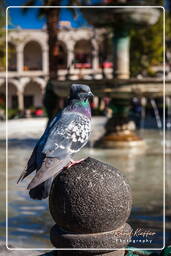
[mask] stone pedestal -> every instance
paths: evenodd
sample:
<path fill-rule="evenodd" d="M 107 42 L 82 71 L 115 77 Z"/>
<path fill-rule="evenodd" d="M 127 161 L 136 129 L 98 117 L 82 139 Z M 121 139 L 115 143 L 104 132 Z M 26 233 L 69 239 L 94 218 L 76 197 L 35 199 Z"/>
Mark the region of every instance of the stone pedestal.
<path fill-rule="evenodd" d="M 64 169 L 55 179 L 52 186 L 49 198 L 49 206 L 50 212 L 56 224 L 51 230 L 50 237 L 52 244 L 57 248 L 70 248 L 87 249 L 87 251 L 74 251 L 74 254 L 67 254 L 68 252 L 59 251 L 59 255 L 106 255 L 119 256 L 124 255 L 124 248 L 127 246 L 131 237 L 131 227 L 126 222 L 131 211 L 132 199 L 130 187 L 125 177 L 118 170 L 113 167 L 91 158 L 88 158 L 83 161 L 73 166 L 68 169 Z M 89 250 L 93 248 L 97 248 L 97 250 Z M 99 250 L 101 249 L 106 249 L 106 251 Z M 122 248 L 123 250 L 116 250 Z"/>
<path fill-rule="evenodd" d="M 145 148 L 145 143 L 135 132 L 136 127 L 134 122 L 129 120 L 129 118 L 130 104 L 131 104 L 129 99 L 122 99 L 117 98 L 112 100 L 109 107 L 112 111 L 112 118 L 110 118 L 106 124 L 105 129 L 106 131 L 103 137 L 98 141 L 95 144 L 96 147 L 111 148 L 135 148 L 139 148 L 143 153 Z"/>
<path fill-rule="evenodd" d="M 116 119 L 114 117 L 109 120 L 108 121 L 106 125 L 106 132 L 104 136 L 98 141 L 95 143 L 95 147 L 109 148 L 112 149 L 117 148 L 115 149 L 122 148 L 132 148 L 136 150 L 137 151 L 138 149 L 144 152 L 146 148 L 146 144 L 144 140 L 135 133 L 135 125 L 133 121 L 129 121 L 129 120 L 125 118 L 121 119 L 120 118 Z"/>

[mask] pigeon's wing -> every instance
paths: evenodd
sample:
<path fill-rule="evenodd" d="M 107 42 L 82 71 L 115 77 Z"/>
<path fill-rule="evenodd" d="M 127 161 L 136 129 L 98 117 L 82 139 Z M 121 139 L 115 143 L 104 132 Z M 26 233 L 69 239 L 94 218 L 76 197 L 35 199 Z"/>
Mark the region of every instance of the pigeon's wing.
<path fill-rule="evenodd" d="M 64 113 L 60 120 L 55 124 L 53 128 L 49 134 L 48 138 L 42 152 L 46 155 L 45 159 L 43 161 L 41 168 L 37 172 L 35 176 L 29 185 L 27 189 L 32 189 L 46 180 L 51 177 L 58 174 L 70 161 L 70 158 L 72 154 L 78 151 L 87 143 L 90 130 L 90 120 L 86 117 L 78 113 Z"/>
<path fill-rule="evenodd" d="M 42 154 L 42 150 L 45 144 L 51 129 L 52 129 L 55 123 L 59 120 L 61 116 L 61 112 L 57 115 L 56 115 L 45 130 L 42 136 L 41 137 L 38 141 L 32 153 L 24 170 L 21 174 L 17 182 L 18 183 L 20 182 L 34 171 L 40 168 L 45 157 L 46 156 Z"/>
<path fill-rule="evenodd" d="M 30 174 L 36 169 L 36 152 L 38 145 L 37 143 L 36 146 L 35 146 L 30 158 L 28 161 L 27 165 L 24 170 L 21 174 L 17 182 L 18 183 L 28 176 Z"/>
<path fill-rule="evenodd" d="M 43 161 L 41 168 L 39 169 L 34 177 L 31 181 L 27 188 L 28 189 L 32 189 L 47 180 L 53 176 L 57 175 L 70 161 L 70 156 L 69 156 L 65 158 L 61 160 L 60 160 L 56 158 L 50 158 L 46 157 Z"/>
<path fill-rule="evenodd" d="M 65 112 L 59 121 L 55 124 L 48 137 L 44 147 L 42 151 L 48 157 L 54 157 L 59 159 L 63 159 L 64 158 L 68 155 L 70 155 L 77 152 L 78 151 L 87 143 L 91 128 L 91 124 L 89 119 L 84 115 L 76 112 Z"/>

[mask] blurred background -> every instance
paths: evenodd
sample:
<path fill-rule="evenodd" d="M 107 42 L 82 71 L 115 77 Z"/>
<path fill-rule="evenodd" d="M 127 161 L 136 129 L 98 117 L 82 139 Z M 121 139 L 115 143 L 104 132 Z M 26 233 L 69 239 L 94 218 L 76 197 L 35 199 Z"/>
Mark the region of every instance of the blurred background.
<path fill-rule="evenodd" d="M 1 146 L 0 174 L 2 198 L 2 209 L 0 215 L 0 229 L 3 241 L 5 238 L 5 116 L 6 100 L 8 103 L 8 136 L 9 140 L 8 161 L 8 198 L 9 244 L 14 247 L 29 248 L 52 248 L 49 239 L 49 231 L 54 222 L 48 212 L 48 200 L 34 201 L 30 199 L 25 189 L 27 181 L 20 185 L 16 185 L 17 179 L 25 165 L 37 140 L 41 135 L 49 120 L 53 118 L 54 114 L 64 107 L 68 96 L 69 86 L 73 83 L 82 83 L 90 85 L 95 96 L 91 102 L 93 116 L 92 121 L 93 127 L 88 145 L 75 157 L 80 158 L 90 156 L 110 164 L 122 171 L 127 177 L 132 188 L 133 198 L 133 206 L 129 222 L 134 230 L 141 228 L 155 233 L 150 243 L 133 242 L 129 245 L 134 247 L 157 248 L 163 247 L 163 203 L 164 195 L 163 191 L 164 177 L 163 168 L 166 167 L 166 245 L 171 244 L 171 205 L 170 201 L 171 189 L 171 73 L 171 6 L 170 1 L 119 0 L 115 1 L 106 0 L 74 1 L 64 0 L 60 1 L 46 0 L 17 0 L 18 7 L 12 8 L 15 3 L 11 0 L 5 0 L 1 3 L 0 26 L 0 92 Z M 8 10 L 8 60 L 6 59 L 5 44 L 5 10 L 6 6 L 11 6 Z M 155 8 L 155 6 L 165 6 L 166 14 L 166 42 L 162 40 L 164 35 L 163 26 L 164 13 L 162 8 Z M 5 73 L 5 64 L 7 60 L 8 72 L 7 86 L 8 90 L 8 98 L 6 99 Z M 67 8 L 72 5 L 89 6 L 106 6 L 102 8 Z M 165 74 L 166 79 L 165 104 L 164 109 L 164 89 L 163 78 Z M 164 145 L 163 138 L 163 130 L 166 126 L 166 140 Z M 166 60 L 166 67 L 164 73 L 163 66 L 164 56 Z M 163 154 L 164 146 L 166 151 L 166 161 L 164 161 Z M 57 5 L 67 7 L 63 8 L 49 8 Z M 165 53 L 163 46 L 167 43 Z M 111 5 L 117 8 L 107 8 Z M 47 8 L 39 8 L 46 5 Z"/>

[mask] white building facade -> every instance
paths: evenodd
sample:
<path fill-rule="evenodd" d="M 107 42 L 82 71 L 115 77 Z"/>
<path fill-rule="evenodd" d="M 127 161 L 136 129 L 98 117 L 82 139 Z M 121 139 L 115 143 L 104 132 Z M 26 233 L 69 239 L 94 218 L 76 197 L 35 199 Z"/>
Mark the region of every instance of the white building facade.
<path fill-rule="evenodd" d="M 8 97 L 8 108 L 17 108 L 21 110 L 27 109 L 33 107 L 38 107 L 42 106 L 42 99 L 45 89 L 48 77 L 48 38 L 46 30 L 24 30 L 18 29 L 10 32 L 8 38 L 8 47 L 10 54 L 8 60 L 8 77 L 7 81 Z M 58 69 L 58 79 L 63 80 L 68 79 L 72 80 L 85 79 L 102 79 L 102 72 L 108 78 L 112 78 L 112 62 L 107 60 L 105 62 L 101 60 L 101 50 L 100 46 L 102 43 L 102 36 L 105 32 L 104 30 L 82 29 L 72 29 L 68 30 L 60 30 L 58 34 L 58 45 L 54 54 L 56 57 Z M 5 97 L 6 88 L 5 71 L 0 70 L 0 94 L 1 98 Z"/>

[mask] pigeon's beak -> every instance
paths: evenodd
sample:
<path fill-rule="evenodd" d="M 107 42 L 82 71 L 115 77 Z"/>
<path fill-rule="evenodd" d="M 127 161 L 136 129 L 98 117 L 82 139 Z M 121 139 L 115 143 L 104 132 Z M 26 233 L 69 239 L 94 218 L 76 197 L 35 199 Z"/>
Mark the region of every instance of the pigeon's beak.
<path fill-rule="evenodd" d="M 88 93 L 88 97 L 94 97 L 93 93 L 91 91 L 89 92 Z"/>

